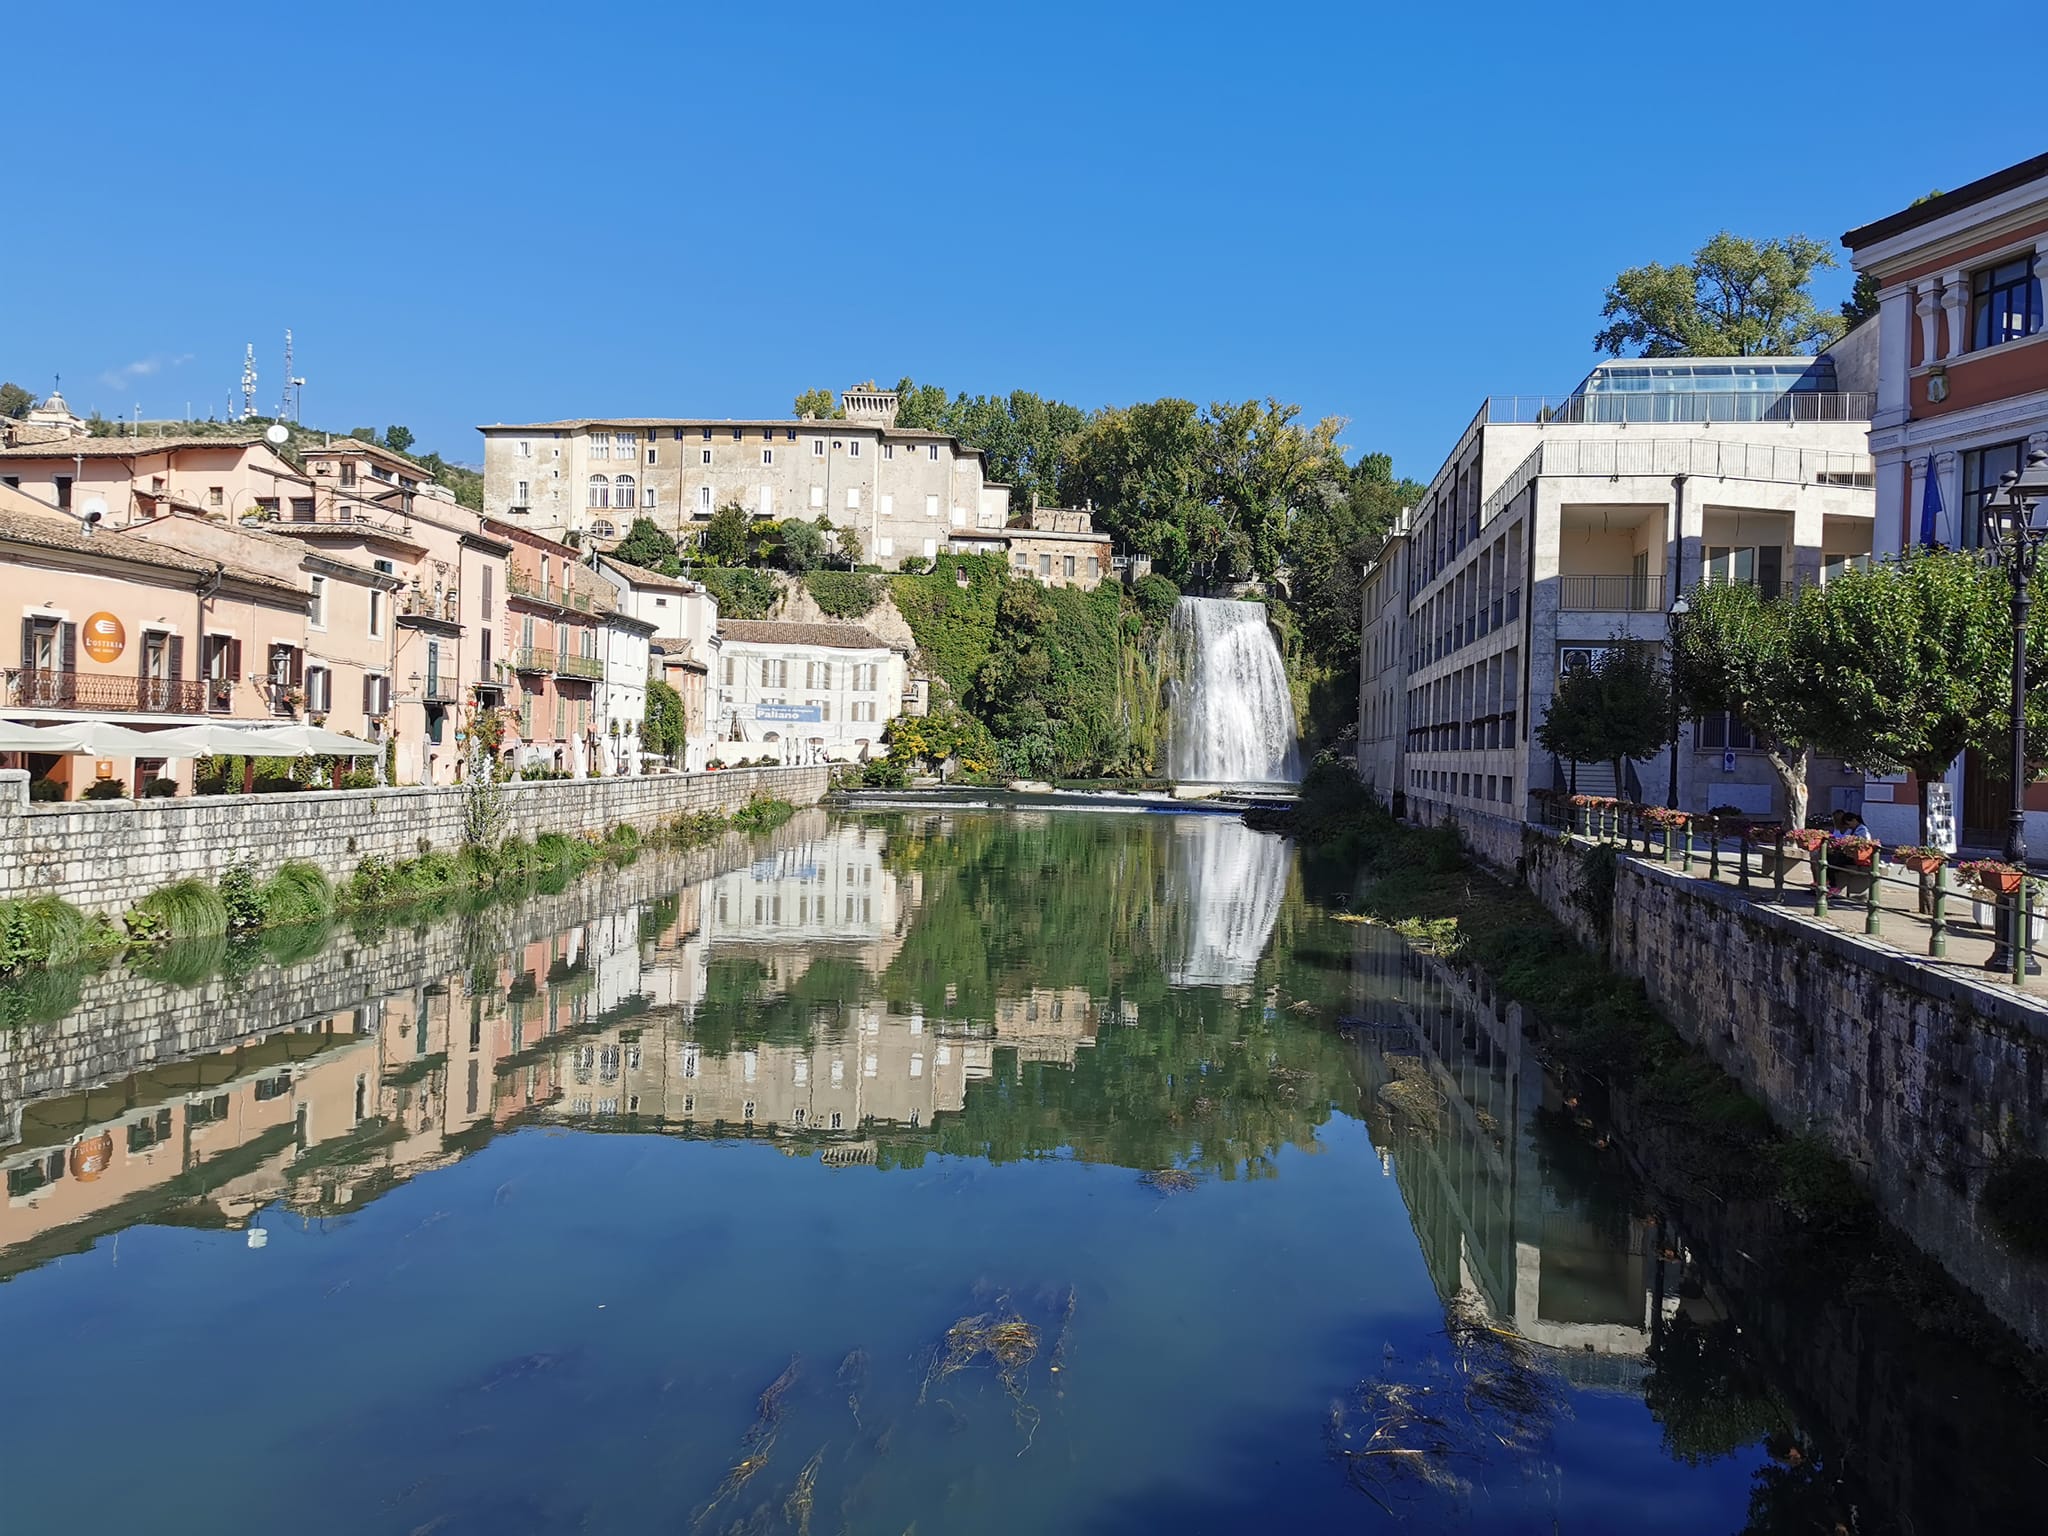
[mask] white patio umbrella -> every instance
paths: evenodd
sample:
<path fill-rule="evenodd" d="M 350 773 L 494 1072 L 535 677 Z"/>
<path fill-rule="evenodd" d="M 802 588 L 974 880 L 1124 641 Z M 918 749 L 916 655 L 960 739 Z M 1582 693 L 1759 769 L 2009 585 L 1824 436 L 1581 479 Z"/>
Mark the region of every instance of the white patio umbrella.
<path fill-rule="evenodd" d="M 296 756 L 297 752 L 281 746 L 264 733 L 224 723 L 210 723 L 148 733 L 149 755 L 188 757 L 209 755 Z"/>
<path fill-rule="evenodd" d="M 161 751 L 156 736 L 104 721 L 59 721 L 46 726 L 25 726 L 17 721 L 0 721 L 0 750 L 68 755 L 117 756 L 165 756 L 178 755 Z"/>
<path fill-rule="evenodd" d="M 266 749 L 267 755 L 290 756 L 301 755 L 374 756 L 381 750 L 380 745 L 308 724 L 296 724 L 288 726 L 250 728 L 245 734 L 259 736 L 275 744 Z"/>

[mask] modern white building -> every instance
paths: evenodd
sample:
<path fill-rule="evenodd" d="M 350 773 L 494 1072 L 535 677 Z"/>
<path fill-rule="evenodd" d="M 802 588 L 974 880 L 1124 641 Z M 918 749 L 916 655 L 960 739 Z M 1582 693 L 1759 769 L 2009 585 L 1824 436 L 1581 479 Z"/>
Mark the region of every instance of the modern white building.
<path fill-rule="evenodd" d="M 864 559 L 888 568 L 937 555 L 958 529 L 1001 529 L 1008 519 L 1009 487 L 987 481 L 983 454 L 947 433 L 898 427 L 895 392 L 858 389 L 841 395 L 842 419 L 591 418 L 483 427 L 485 511 L 554 538 L 574 534 L 600 544 L 624 536 L 637 517 L 648 517 L 680 539 L 691 536 L 716 510 L 732 504 L 760 517 L 817 519 L 859 533 Z"/>
<path fill-rule="evenodd" d="M 1823 357 L 1639 359 L 1603 363 L 1567 397 L 1491 397 L 1474 416 L 1393 545 L 1402 596 L 1386 597 L 1391 571 L 1368 567 L 1365 590 L 1406 605 L 1406 624 L 1362 630 L 1361 699 L 1375 704 L 1372 730 L 1378 792 L 1521 819 L 1531 791 L 1567 787 L 1573 774 L 1535 741 L 1560 675 L 1627 637 L 1663 645 L 1672 600 L 1701 581 L 1750 581 L 1770 594 L 1871 554 L 1874 475 L 1865 440 L 1873 395 Z M 1724 716 L 1683 724 L 1677 765 L 1679 806 L 1696 811 L 1726 805 L 1761 815 L 1782 808 L 1774 775 L 1737 720 Z M 1577 788 L 1662 804 L 1669 788 L 1669 752 L 1613 781 L 1608 765 L 1578 765 Z M 1861 801 L 1862 781 L 1823 761 L 1812 768 L 1812 806 L 1818 811 Z M 1393 692 L 1402 694 L 1398 752 L 1389 742 Z"/>
<path fill-rule="evenodd" d="M 715 753 L 728 762 L 771 756 L 785 763 L 860 761 L 883 755 L 882 731 L 901 711 L 907 676 L 906 658 L 863 627 L 848 624 L 726 620 L 721 623 L 713 665 L 710 714 Z"/>
<path fill-rule="evenodd" d="M 641 773 L 641 729 L 647 712 L 647 688 L 654 626 L 618 610 L 603 615 L 598 640 L 605 671 L 597 689 L 596 714 L 597 750 L 607 776 L 631 776 Z"/>

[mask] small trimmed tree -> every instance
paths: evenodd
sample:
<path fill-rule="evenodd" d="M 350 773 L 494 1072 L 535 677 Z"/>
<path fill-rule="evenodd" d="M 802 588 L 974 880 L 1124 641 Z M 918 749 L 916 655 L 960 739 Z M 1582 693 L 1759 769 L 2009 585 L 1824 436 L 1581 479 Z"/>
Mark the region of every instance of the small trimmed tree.
<path fill-rule="evenodd" d="M 673 764 L 683 747 L 686 730 L 686 714 L 680 694 L 670 684 L 654 679 L 647 684 L 647 708 L 640 735 L 644 748 L 661 754 Z"/>
<path fill-rule="evenodd" d="M 793 574 L 802 575 L 823 564 L 826 553 L 826 537 L 817 524 L 800 518 L 788 518 L 778 525 L 779 540 L 777 554 L 782 567 Z"/>
<path fill-rule="evenodd" d="M 1812 679 L 1810 738 L 1815 750 L 1869 773 L 1912 772 L 1918 784 L 1919 840 L 1929 842 L 1929 787 L 1969 745 L 1995 748 L 2008 739 L 2011 646 L 2010 587 L 2000 572 L 1970 552 L 1914 551 L 1898 559 L 1836 576 L 1794 610 L 1790 636 L 1796 662 Z"/>
<path fill-rule="evenodd" d="M 1670 694 L 1668 679 L 1656 647 L 1636 639 L 1620 639 L 1593 665 L 1564 673 L 1538 731 L 1539 744 L 1575 765 L 1580 762 L 1607 762 L 1612 766 L 1617 787 L 1621 786 L 1623 761 L 1644 762 L 1654 757 L 1668 745 Z"/>
<path fill-rule="evenodd" d="M 641 516 L 634 519 L 626 535 L 614 549 L 613 554 L 620 561 L 671 576 L 680 575 L 682 570 L 674 538 L 651 519 Z"/>
<path fill-rule="evenodd" d="M 752 519 L 745 509 L 736 502 L 729 502 L 716 510 L 700 531 L 698 537 L 699 546 L 709 560 L 719 565 L 740 565 L 746 562 L 752 541 Z"/>
<path fill-rule="evenodd" d="M 1689 612 L 1674 625 L 1674 679 L 1682 706 L 1695 716 L 1728 711 L 1747 728 L 1785 790 L 1789 825 L 1804 826 L 1808 801 L 1807 757 L 1812 738 L 1816 678 L 1791 641 L 1795 608 L 1816 592 L 1767 598 L 1748 583 L 1717 583 L 1699 586 L 1689 596 Z"/>

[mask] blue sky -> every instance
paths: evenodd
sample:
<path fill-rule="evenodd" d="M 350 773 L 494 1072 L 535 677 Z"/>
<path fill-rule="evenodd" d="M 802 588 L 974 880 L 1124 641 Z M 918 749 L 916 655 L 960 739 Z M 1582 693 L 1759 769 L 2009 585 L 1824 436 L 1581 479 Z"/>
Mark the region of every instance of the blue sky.
<path fill-rule="evenodd" d="M 1177 394 L 1200 400 L 1272 394 L 1351 421 L 1342 440 L 1426 478 L 1486 392 L 1560 392 L 1585 373 L 1605 283 L 1624 265 L 1681 258 L 1716 229 L 1824 238 L 2039 151 L 1992 113 L 1916 107 L 1904 76 L 1926 13 L 1888 4 L 1774 9 L 1761 40 L 1667 7 L 1114 4 L 983 6 L 527 5 L 23 6 L 8 26 L 13 225 L 0 238 L 0 373 L 42 392 L 59 370 L 75 408 L 156 416 L 226 410 L 247 341 L 256 343 L 262 406 L 275 409 L 284 328 L 294 329 L 307 422 L 337 428 L 405 422 L 427 450 L 478 460 L 477 423 L 591 414 L 780 415 L 800 388 L 911 376 L 971 393 L 1026 388 L 1088 406 Z M 1847 293 L 1846 269 L 1818 285 L 1830 303 Z"/>

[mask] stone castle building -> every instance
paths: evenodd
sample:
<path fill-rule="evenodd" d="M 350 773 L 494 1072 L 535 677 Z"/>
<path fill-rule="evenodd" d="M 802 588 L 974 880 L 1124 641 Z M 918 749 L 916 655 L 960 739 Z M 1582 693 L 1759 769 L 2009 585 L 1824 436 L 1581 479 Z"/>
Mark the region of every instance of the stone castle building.
<path fill-rule="evenodd" d="M 572 534 L 600 543 L 622 536 L 641 515 L 682 539 L 728 504 L 760 517 L 817 519 L 858 533 L 864 560 L 889 569 L 940 553 L 962 529 L 1002 529 L 1008 517 L 1008 487 L 988 481 L 983 453 L 947 433 L 898 427 L 896 393 L 865 386 L 842 394 L 843 419 L 723 420 L 660 417 L 594 418 L 480 427 L 485 440 L 484 493 L 486 514 L 558 539 Z"/>

